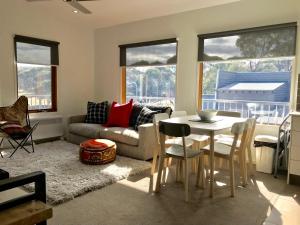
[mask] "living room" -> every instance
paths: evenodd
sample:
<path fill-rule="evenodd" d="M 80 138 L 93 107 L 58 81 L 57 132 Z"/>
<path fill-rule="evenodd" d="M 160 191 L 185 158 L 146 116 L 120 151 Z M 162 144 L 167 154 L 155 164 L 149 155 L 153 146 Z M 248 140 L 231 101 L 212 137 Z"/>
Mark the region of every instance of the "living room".
<path fill-rule="evenodd" d="M 203 59 L 199 58 L 201 35 L 243 30 L 253 28 L 269 27 L 276 29 L 285 24 L 285 29 L 296 27 L 300 20 L 300 3 L 296 0 L 240 0 L 132 1 L 125 4 L 120 0 L 83 1 L 79 3 L 92 13 L 83 13 L 67 1 L 43 1 L 3 0 L 0 9 L 1 32 L 0 37 L 0 107 L 10 106 L 20 97 L 19 93 L 17 64 L 22 62 L 16 56 L 16 43 L 21 41 L 16 36 L 47 40 L 57 44 L 57 62 L 50 65 L 56 68 L 55 85 L 51 85 L 51 106 L 30 113 L 31 122 L 40 121 L 33 135 L 34 139 L 38 139 L 35 144 L 35 152 L 28 154 L 20 148 L 10 160 L 8 153 L 0 162 L 0 169 L 12 164 L 19 157 L 24 155 L 24 162 L 38 161 L 41 156 L 40 146 L 46 145 L 49 150 L 58 150 L 50 143 L 59 136 L 59 147 L 64 148 L 68 142 L 70 118 L 77 115 L 87 115 L 87 102 L 117 101 L 121 104 L 129 101 L 132 95 L 140 95 L 141 85 L 137 82 L 131 86 L 126 83 L 126 78 L 133 66 L 128 64 L 129 50 L 140 47 L 150 46 L 156 41 L 169 41 L 176 44 L 175 80 L 170 93 L 172 111 L 186 111 L 188 115 L 194 115 L 205 103 L 201 87 L 206 87 L 205 74 L 208 70 L 203 69 Z M 116 179 L 102 188 L 94 188 L 77 197 L 72 197 L 53 205 L 53 218 L 48 220 L 48 224 L 231 224 L 299 224 L 300 218 L 296 215 L 299 210 L 299 186 L 286 184 L 287 176 L 280 173 L 277 180 L 270 174 L 256 172 L 258 191 L 250 180 L 246 188 L 237 187 L 234 199 L 229 197 L 229 179 L 219 183 L 210 182 L 208 177 L 204 189 L 192 188 L 195 174 L 191 175 L 190 194 L 190 201 L 185 203 L 183 182 L 174 182 L 174 168 L 178 166 L 173 161 L 167 183 L 158 194 L 148 193 L 152 181 L 156 184 L 157 168 L 151 181 L 150 171 L 144 171 L 128 177 L 126 173 L 118 176 L 126 179 Z M 300 35 L 290 35 L 296 43 L 293 54 L 275 55 L 291 64 L 288 108 L 287 112 L 278 111 L 282 119 L 292 111 L 297 111 L 298 79 L 300 62 L 297 58 L 300 50 Z M 267 123 L 263 120 L 257 122 L 254 136 L 261 135 L 277 136 L 280 122 L 273 123 L 271 118 Z M 136 162 L 135 166 L 150 169 L 152 160 L 143 157 Z M 280 204 L 287 205 L 287 201 L 292 201 L 290 213 L 286 215 Z M 209 183 L 215 183 L 215 195 L 212 200 L 209 196 Z M 256 110 L 251 113 L 265 113 L 270 117 L 266 109 Z M 227 86 L 220 91 L 232 92 L 231 85 Z M 76 150 L 76 159 L 80 165 L 78 157 L 79 145 L 74 145 Z M 153 96 L 158 97 L 158 85 L 153 90 Z M 225 74 L 224 67 L 217 67 L 220 74 Z M 125 48 L 125 62 L 120 59 Z M 255 159 L 255 149 L 252 142 L 252 154 Z M 240 111 L 235 105 L 231 111 Z M 208 40 L 210 36 L 205 36 L 203 43 Z M 56 128 L 52 123 L 60 121 Z M 29 98 L 29 107 L 34 104 Z M 277 202 L 283 195 L 286 199 Z M 241 206 L 248 203 L 246 210 Z M 133 164 L 125 159 L 120 165 L 127 162 Z M 39 170 L 44 171 L 44 163 Z M 275 91 L 267 89 L 264 93 Z M 92 165 L 91 174 L 96 167 Z M 267 59 L 274 57 L 266 54 Z M 282 82 L 276 81 L 275 86 Z M 243 57 L 247 60 L 252 57 Z"/>

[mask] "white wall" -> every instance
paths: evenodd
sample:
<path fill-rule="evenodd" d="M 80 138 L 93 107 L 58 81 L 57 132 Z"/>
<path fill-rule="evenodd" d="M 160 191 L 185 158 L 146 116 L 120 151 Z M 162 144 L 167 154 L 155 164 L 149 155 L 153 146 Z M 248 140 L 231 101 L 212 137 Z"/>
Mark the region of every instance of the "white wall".
<path fill-rule="evenodd" d="M 15 34 L 28 36 L 56 41 L 60 42 L 59 49 L 60 64 L 58 68 L 57 80 L 58 92 L 58 114 L 64 115 L 81 113 L 86 111 L 86 102 L 94 98 L 94 33 L 92 29 L 88 29 L 82 26 L 66 21 L 62 21 L 55 17 L 55 13 L 45 10 L 41 11 L 33 10 L 34 5 L 28 4 L 28 2 L 23 3 L 19 0 L 11 0 L 7 1 L 1 1 L 0 14 L 0 105 L 8 105 L 14 102 L 17 97 L 16 77 L 14 61 L 14 53 L 13 38 Z"/>
<path fill-rule="evenodd" d="M 183 109 L 193 113 L 195 109 L 196 101 L 197 61 L 197 34 L 214 32 L 251 27 L 296 21 L 300 21 L 300 0 L 243 0 L 239 2 L 180 14 L 130 23 L 96 30 L 94 35 L 93 30 L 85 27 L 69 20 L 59 20 L 53 12 L 32 10 L 33 5 L 23 3 L 19 0 L 1 1 L 0 14 L 0 105 L 10 104 L 16 100 L 16 76 L 15 72 L 13 38 L 14 34 L 26 35 L 60 42 L 60 65 L 58 69 L 58 113 L 63 115 L 83 113 L 86 109 L 86 102 L 91 99 L 104 100 L 120 99 L 120 91 L 119 44 L 129 43 L 175 37 L 179 39 L 178 56 L 176 109 Z M 298 35 L 298 56 L 300 53 L 300 35 Z M 300 72 L 300 61 L 296 60 L 298 67 L 295 72 Z"/>
<path fill-rule="evenodd" d="M 186 110 L 190 113 L 195 113 L 196 97 L 197 69 L 197 34 L 201 34 L 267 25 L 289 22 L 300 21 L 300 0 L 243 0 L 239 2 L 221 6 L 208 8 L 186 13 L 140 21 L 107 28 L 97 29 L 95 37 L 95 97 L 99 99 L 120 99 L 120 83 L 119 50 L 118 45 L 123 44 L 169 38 L 177 37 L 179 39 L 178 54 L 177 81 L 176 110 Z M 299 74 L 300 63 L 297 59 L 298 68 L 297 70 Z M 300 46 L 300 41 L 298 38 L 298 50 Z"/>

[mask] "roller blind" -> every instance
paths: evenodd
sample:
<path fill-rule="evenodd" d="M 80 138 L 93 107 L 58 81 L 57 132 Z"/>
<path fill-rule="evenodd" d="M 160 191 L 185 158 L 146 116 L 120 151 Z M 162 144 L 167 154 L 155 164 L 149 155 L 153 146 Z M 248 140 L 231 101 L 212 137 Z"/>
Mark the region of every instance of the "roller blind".
<path fill-rule="evenodd" d="M 58 47 L 59 43 L 57 42 L 46 40 L 16 35 L 14 39 L 15 41 L 15 49 L 16 61 L 19 63 L 33 64 L 40 65 L 59 65 L 59 60 Z"/>
<path fill-rule="evenodd" d="M 231 31 L 216 33 L 202 35 L 198 35 L 199 42 L 198 57 L 198 61 L 218 61 L 240 59 L 249 59 L 283 57 L 295 56 L 296 49 L 296 45 L 297 23 L 286 23 L 288 24 L 283 24 L 260 27 Z"/>
<path fill-rule="evenodd" d="M 120 45 L 120 66 L 138 66 L 161 65 L 171 65 L 177 63 L 177 41 L 174 37 L 173 39 L 168 39 L 146 42 L 136 43 L 132 44 Z"/>

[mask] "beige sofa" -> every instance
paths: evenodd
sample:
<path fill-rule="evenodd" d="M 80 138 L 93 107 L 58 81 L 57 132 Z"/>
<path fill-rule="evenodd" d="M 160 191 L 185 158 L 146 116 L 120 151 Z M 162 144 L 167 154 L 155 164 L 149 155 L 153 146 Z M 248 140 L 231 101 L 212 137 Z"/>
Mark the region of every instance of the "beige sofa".
<path fill-rule="evenodd" d="M 115 127 L 105 127 L 99 124 L 84 123 L 85 119 L 85 115 L 78 115 L 69 117 L 68 122 L 68 129 L 67 140 L 72 143 L 79 144 L 83 141 L 89 139 L 96 138 L 100 138 L 109 139 L 116 142 L 117 146 L 117 152 L 118 154 L 142 160 L 147 160 L 153 158 L 153 150 L 160 147 L 159 146 L 156 136 L 155 130 L 153 124 L 150 123 L 141 125 L 138 128 L 138 132 L 131 127 L 127 128 Z"/>

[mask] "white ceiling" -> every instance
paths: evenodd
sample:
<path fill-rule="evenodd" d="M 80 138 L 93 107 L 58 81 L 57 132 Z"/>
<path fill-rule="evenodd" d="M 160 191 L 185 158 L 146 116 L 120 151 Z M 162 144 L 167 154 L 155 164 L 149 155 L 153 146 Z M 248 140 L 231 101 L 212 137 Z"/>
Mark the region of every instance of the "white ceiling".
<path fill-rule="evenodd" d="M 169 15 L 209 7 L 240 1 L 241 0 L 103 0 L 82 2 L 80 3 L 93 12 L 90 14 L 82 14 L 80 13 L 76 14 L 72 12 L 73 8 L 62 0 L 48 0 L 32 2 L 22 1 L 18 0 L 18 4 L 23 4 L 25 11 L 28 7 L 29 10 L 45 10 L 56 14 L 54 15 L 63 19 L 69 19 L 77 21 L 81 24 L 82 22 L 93 28 L 98 28 L 105 27 L 151 18 Z"/>

